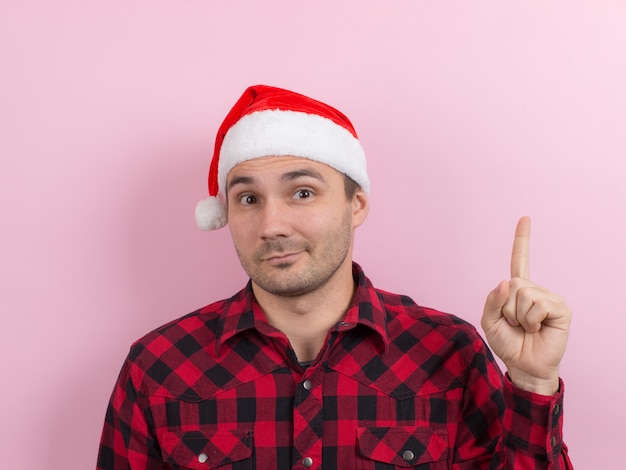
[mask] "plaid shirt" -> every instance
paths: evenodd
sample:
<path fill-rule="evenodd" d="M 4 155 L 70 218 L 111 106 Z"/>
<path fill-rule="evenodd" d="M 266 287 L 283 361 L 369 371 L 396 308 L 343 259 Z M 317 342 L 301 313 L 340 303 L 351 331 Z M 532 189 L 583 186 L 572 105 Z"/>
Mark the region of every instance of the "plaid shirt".
<path fill-rule="evenodd" d="M 354 301 L 342 321 L 333 326 L 317 359 L 307 367 L 300 366 L 286 336 L 269 324 L 254 298 L 250 284 L 232 298 L 208 306 L 154 330 L 133 345 L 116 384 L 107 411 L 98 460 L 98 469 L 221 469 L 383 469 L 572 468 L 562 438 L 562 383 L 559 395 L 546 397 L 519 390 L 503 377 L 489 350 L 473 327 L 459 318 L 416 305 L 410 298 L 375 289 L 356 263 L 353 272 L 358 285 Z"/>

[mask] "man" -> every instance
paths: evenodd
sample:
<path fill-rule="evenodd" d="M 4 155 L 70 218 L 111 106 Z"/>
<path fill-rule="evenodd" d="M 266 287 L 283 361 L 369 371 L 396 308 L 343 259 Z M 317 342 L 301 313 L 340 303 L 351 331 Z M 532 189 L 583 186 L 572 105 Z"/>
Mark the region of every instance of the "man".
<path fill-rule="evenodd" d="M 112 395 L 106 417 L 98 461 L 98 469 L 241 469 L 572 468 L 561 436 L 563 387 L 557 368 L 564 353 L 571 313 L 560 297 L 528 281 L 529 219 L 521 218 L 516 231 L 511 264 L 511 280 L 499 284 L 487 297 L 482 324 L 491 346 L 508 367 L 504 378 L 482 339 L 470 325 L 456 317 L 416 305 L 410 298 L 375 289 L 352 257 L 354 231 L 367 217 L 369 185 L 363 149 L 349 120 L 332 107 L 296 93 L 267 86 L 247 88 L 219 128 L 209 174 L 209 198 L 198 205 L 195 216 L 202 229 L 216 229 L 228 224 L 239 259 L 250 280 L 246 287 L 231 298 L 217 302 L 152 331 L 133 345 Z"/>

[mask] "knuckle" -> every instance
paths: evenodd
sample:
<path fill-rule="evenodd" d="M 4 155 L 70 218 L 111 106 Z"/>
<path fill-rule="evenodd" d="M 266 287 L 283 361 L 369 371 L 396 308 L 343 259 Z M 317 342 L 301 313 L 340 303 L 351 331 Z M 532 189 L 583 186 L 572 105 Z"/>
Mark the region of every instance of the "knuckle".
<path fill-rule="evenodd" d="M 502 310 L 502 315 L 506 318 L 513 320 L 516 320 L 517 315 L 516 314 L 515 310 L 512 308 L 507 307 L 503 307 Z"/>

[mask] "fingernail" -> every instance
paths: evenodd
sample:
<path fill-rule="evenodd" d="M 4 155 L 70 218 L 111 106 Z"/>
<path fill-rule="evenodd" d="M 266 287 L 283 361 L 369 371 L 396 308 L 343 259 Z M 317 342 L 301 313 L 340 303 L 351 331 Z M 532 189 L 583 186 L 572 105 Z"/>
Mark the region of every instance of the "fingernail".
<path fill-rule="evenodd" d="M 516 327 L 519 325 L 515 320 L 510 318 L 506 318 L 507 321 L 511 326 Z"/>

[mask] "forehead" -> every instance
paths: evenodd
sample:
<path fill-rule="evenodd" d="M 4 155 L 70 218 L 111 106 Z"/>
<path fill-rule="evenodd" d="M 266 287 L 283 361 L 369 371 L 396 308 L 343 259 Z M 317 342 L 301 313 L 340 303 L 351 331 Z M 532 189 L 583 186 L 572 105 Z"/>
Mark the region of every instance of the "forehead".
<path fill-rule="evenodd" d="M 252 178 L 259 177 L 280 177 L 286 173 L 295 172 L 299 170 L 310 170 L 312 174 L 317 173 L 320 177 L 331 180 L 335 178 L 343 178 L 342 173 L 331 167 L 323 163 L 314 161 L 303 157 L 287 156 L 268 156 L 254 159 L 239 163 L 231 169 L 227 176 L 227 183 L 231 182 L 234 178 L 238 178 L 243 176 Z"/>

